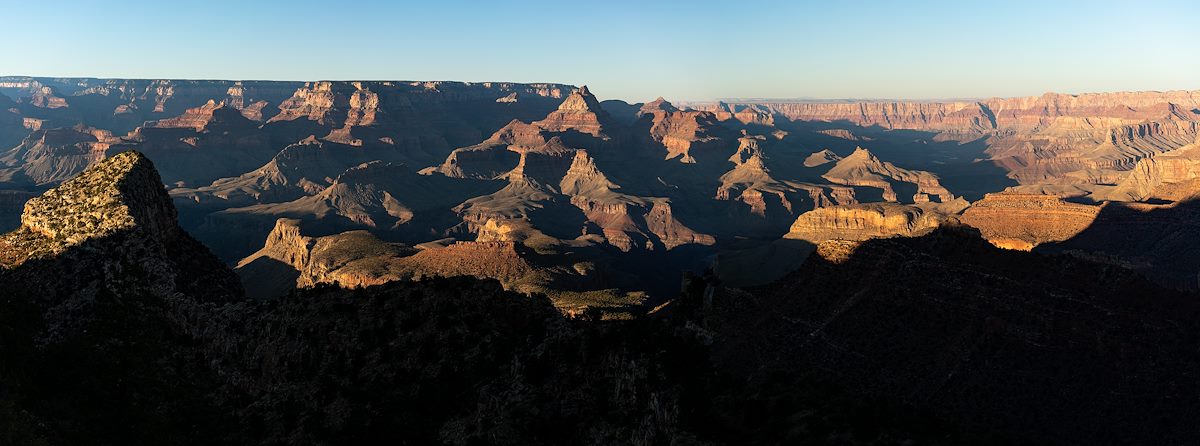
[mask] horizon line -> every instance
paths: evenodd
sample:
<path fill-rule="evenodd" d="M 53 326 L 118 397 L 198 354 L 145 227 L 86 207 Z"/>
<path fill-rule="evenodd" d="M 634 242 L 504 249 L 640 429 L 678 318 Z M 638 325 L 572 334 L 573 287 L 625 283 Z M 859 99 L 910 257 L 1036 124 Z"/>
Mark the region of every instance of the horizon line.
<path fill-rule="evenodd" d="M 883 97 L 820 97 L 810 96 L 788 97 L 718 97 L 699 99 L 675 99 L 670 102 L 681 104 L 697 104 L 723 102 L 728 103 L 851 103 L 874 102 L 916 102 L 939 103 L 974 102 L 996 99 L 1006 99 L 1062 95 L 1075 96 L 1101 94 L 1140 93 L 1163 93 L 1184 92 L 1200 94 L 1200 88 L 1192 89 L 1087 91 L 1072 93 L 1049 90 L 1039 94 L 1004 96 L 997 95 L 958 97 L 891 98 Z M 143 77 L 75 76 L 22 75 L 0 75 L 0 80 L 20 78 L 33 80 L 42 79 L 56 79 L 60 80 L 79 79 L 105 80 L 168 81 L 203 82 L 257 82 L 300 83 L 323 82 L 387 82 L 410 83 L 445 82 L 471 85 L 478 84 L 493 84 L 554 85 L 579 89 L 588 84 L 575 85 L 570 83 L 541 81 L 476 81 L 443 79 L 435 80 L 401 79 L 365 79 L 335 78 L 301 80 L 297 79 L 266 79 Z M 634 104 L 649 102 L 655 100 L 632 102 L 622 99 L 610 98 L 603 101 L 614 100 Z"/>

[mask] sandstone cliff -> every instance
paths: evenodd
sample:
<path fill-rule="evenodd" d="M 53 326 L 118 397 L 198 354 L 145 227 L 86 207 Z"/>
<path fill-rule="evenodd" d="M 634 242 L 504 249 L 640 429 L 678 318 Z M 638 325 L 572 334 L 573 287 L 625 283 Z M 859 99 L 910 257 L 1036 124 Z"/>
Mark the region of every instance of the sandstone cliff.
<path fill-rule="evenodd" d="M 884 101 L 840 102 L 754 102 L 694 104 L 692 108 L 725 113 L 722 118 L 729 119 L 733 110 L 756 110 L 793 121 L 846 122 L 860 127 L 928 132 L 937 141 L 981 141 L 985 144 L 987 157 L 1008 172 L 1008 176 L 1024 185 L 1046 185 L 1080 187 L 1084 194 L 1100 189 L 1092 186 L 1117 183 L 1140 160 L 1177 149 L 1192 142 L 1200 129 L 1200 91 L 1085 93 L 1076 95 L 1051 93 L 1036 97 L 996 98 L 974 102 L 906 102 Z M 847 129 L 818 130 L 817 132 L 840 138 L 859 138 Z"/>
<path fill-rule="evenodd" d="M 1155 156 L 1140 159 L 1128 174 L 1112 190 L 1096 194 L 1097 198 L 1125 201 L 1135 201 L 1149 198 L 1158 188 L 1175 183 L 1180 183 L 1200 177 L 1200 140 L 1193 144 Z"/>
<path fill-rule="evenodd" d="M 983 237 L 997 247 L 1029 251 L 1038 244 L 1068 240 L 1092 224 L 1100 210 L 1099 206 L 1069 203 L 1056 196 L 1008 193 L 993 193 L 974 203 L 964 211 L 960 219 L 963 223 L 979 229 Z"/>
<path fill-rule="evenodd" d="M 926 233 L 938 227 L 944 218 L 936 213 L 918 207 L 889 203 L 869 203 L 871 204 L 843 205 L 819 208 L 806 212 L 798 217 L 784 238 L 802 240 L 818 243 L 830 240 L 848 240 L 857 241 L 898 236 L 911 237 Z"/>

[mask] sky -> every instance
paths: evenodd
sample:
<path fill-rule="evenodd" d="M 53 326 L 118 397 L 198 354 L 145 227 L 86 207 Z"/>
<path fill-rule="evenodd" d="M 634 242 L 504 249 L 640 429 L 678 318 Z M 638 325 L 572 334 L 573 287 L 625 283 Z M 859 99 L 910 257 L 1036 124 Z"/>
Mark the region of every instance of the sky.
<path fill-rule="evenodd" d="M 568 1 L 288 1 L 0 0 L 0 75 L 133 78 L 311 80 L 431 80 L 585 83 L 600 98 L 643 102 L 661 96 L 674 101 L 740 97 L 771 98 L 877 98 L 914 99 L 1028 96 L 1050 91 L 1070 93 L 1140 90 L 1200 89 L 1200 51 L 1195 44 L 1196 29 L 1200 29 L 1200 0 L 994 1 L 636 1 L 614 0 Z"/>

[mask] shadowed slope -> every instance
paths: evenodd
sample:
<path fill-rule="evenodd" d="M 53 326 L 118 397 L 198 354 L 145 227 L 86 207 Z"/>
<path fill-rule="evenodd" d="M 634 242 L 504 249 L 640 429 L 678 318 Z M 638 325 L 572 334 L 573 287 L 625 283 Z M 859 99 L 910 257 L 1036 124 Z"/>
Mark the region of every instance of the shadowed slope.
<path fill-rule="evenodd" d="M 1021 442 L 1065 444 L 1188 443 L 1197 440 L 1188 420 L 1200 413 L 1200 401 L 1186 396 L 1198 392 L 1196 380 L 1179 380 L 1200 365 L 1194 351 L 1200 335 L 1191 322 L 1200 314 L 1200 302 L 1195 297 L 1158 288 L 1128 270 L 1061 256 L 1033 255 L 994 248 L 972 231 L 961 227 L 945 227 L 925 236 L 854 242 L 834 241 L 822 243 L 801 269 L 778 282 L 754 291 L 754 295 L 719 299 L 717 361 L 765 378 L 778 374 L 797 376 L 811 374 L 838 382 L 860 395 L 880 396 L 922 407 L 962 424 L 971 434 L 997 434 Z"/>

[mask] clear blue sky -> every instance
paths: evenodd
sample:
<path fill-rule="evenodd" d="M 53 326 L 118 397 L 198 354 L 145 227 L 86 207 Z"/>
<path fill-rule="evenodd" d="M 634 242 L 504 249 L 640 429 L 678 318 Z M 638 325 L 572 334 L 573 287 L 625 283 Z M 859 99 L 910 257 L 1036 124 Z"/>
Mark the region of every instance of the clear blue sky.
<path fill-rule="evenodd" d="M 4 18 L 0 28 L 0 74 L 145 78 L 465 80 L 542 81 L 589 85 L 599 97 L 643 101 L 662 95 L 673 100 L 725 97 L 928 98 L 1036 95 L 1047 91 L 1074 92 L 1130 90 L 1200 89 L 1200 54 L 1195 37 L 1200 25 L 1200 1 L 885 1 L 626 1 L 622 0 L 474 2 L 451 0 L 418 2 L 356 1 L 280 1 L 0 0 Z"/>

